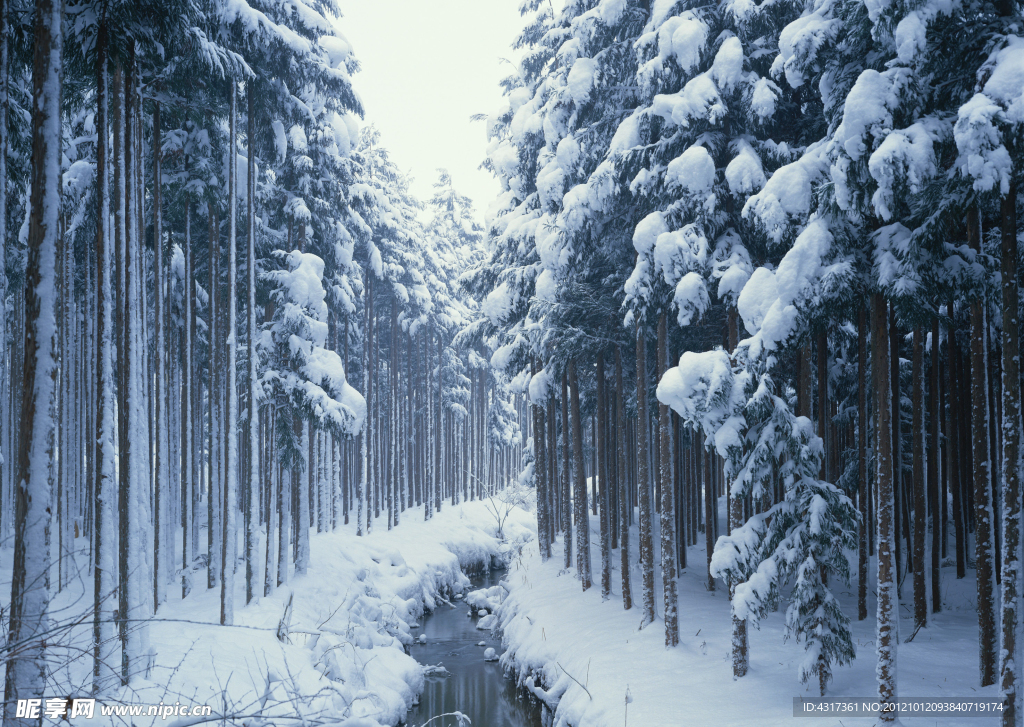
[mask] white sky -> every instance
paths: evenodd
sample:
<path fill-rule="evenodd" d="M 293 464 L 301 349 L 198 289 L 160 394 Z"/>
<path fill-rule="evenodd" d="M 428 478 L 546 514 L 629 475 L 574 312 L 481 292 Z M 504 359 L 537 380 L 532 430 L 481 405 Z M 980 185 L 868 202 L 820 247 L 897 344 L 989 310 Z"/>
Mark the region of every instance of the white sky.
<path fill-rule="evenodd" d="M 512 70 L 501 58 L 513 58 L 511 44 L 522 28 L 523 19 L 518 13 L 519 0 L 338 0 L 343 15 L 338 25 L 352 47 L 363 68 L 352 81 L 366 109 L 364 124 L 374 123 L 381 132 L 381 140 L 399 167 L 413 174 L 413 193 L 423 201 L 429 200 L 438 167 L 448 168 L 457 189 L 472 198 L 479 219 L 499 190 L 497 181 L 487 172 L 477 168 L 486 155 L 485 122 L 470 122 L 470 117 L 477 113 L 492 114 L 503 99 L 498 82 Z"/>

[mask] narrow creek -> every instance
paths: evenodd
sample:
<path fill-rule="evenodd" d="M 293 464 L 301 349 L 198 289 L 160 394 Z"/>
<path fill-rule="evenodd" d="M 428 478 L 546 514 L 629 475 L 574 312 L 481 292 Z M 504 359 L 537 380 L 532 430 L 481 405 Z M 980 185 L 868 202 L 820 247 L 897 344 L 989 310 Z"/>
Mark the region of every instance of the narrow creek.
<path fill-rule="evenodd" d="M 408 712 L 405 723 L 410 727 L 419 727 L 438 715 L 459 711 L 470 719 L 473 727 L 542 727 L 542 707 L 536 700 L 522 695 L 513 681 L 505 678 L 498 661 L 485 661 L 484 654 L 489 647 L 501 654 L 501 640 L 494 638 L 489 630 L 477 630 L 478 617 L 470 615 L 470 607 L 461 600 L 454 600 L 451 607 L 440 602 L 434 612 L 425 616 L 419 633 L 426 637 L 425 643 L 416 642 L 410 653 L 423 665 L 443 665 L 449 674 L 428 676 L 419 703 Z M 505 571 L 493 570 L 471 578 L 471 590 L 497 585 Z M 430 727 L 456 727 L 459 721 L 454 717 L 443 717 L 430 722 Z"/>

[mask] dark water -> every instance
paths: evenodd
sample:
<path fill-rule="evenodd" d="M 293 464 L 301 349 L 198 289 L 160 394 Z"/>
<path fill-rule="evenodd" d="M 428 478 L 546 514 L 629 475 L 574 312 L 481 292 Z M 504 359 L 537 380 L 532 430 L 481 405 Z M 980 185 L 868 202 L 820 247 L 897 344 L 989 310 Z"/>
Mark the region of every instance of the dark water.
<path fill-rule="evenodd" d="M 453 601 L 454 607 L 440 603 L 433 613 L 425 616 L 421 629 L 412 632 L 418 638 L 421 633 L 427 636 L 426 644 L 416 643 L 411 649 L 411 655 L 424 665 L 442 664 L 450 673 L 446 676 L 428 676 L 419 704 L 411 709 L 406 717 L 406 725 L 418 727 L 437 715 L 459 711 L 471 719 L 473 727 L 542 727 L 541 706 L 536 700 L 520 695 L 513 681 L 505 678 L 498 662 L 484 662 L 484 650 L 490 646 L 500 655 L 502 651 L 500 640 L 492 637 L 490 630 L 476 630 L 477 617 L 469 617 L 469 606 L 460 600 Z M 492 571 L 472 579 L 472 590 L 497 585 L 504 571 Z M 456 727 L 459 721 L 453 717 L 443 717 L 430 722 L 430 727 Z M 482 640 L 486 646 L 478 645 Z"/>

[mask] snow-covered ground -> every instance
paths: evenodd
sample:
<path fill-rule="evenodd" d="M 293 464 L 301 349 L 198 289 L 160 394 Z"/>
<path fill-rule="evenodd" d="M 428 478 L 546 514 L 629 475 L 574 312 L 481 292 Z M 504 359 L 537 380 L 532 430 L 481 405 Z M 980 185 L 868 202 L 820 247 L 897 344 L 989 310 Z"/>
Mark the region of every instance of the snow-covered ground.
<path fill-rule="evenodd" d="M 468 587 L 464 572 L 499 560 L 508 546 L 497 539 L 497 521 L 485 503 L 475 502 L 445 508 L 424 524 L 421 510 L 407 510 L 401 526 L 391 531 L 379 527 L 367 537 L 357 537 L 353 526 L 311 537 L 311 563 L 309 572 L 244 608 L 244 562 L 236 579 L 235 626 L 227 627 L 218 624 L 220 588 L 206 590 L 204 572 L 192 592 L 184 601 L 176 587 L 149 626 L 153 665 L 148 675 L 138 677 L 105 703 L 210 705 L 214 715 L 235 715 L 239 724 L 256 717 L 301 717 L 303 723 L 361 727 L 398 724 L 423 687 L 423 669 L 404 649 L 414 638 L 424 610 Z M 54 600 L 57 616 L 82 613 L 91 600 L 91 579 L 84 574 Z M 91 659 L 77 659 L 58 673 L 58 694 L 89 694 Z M 95 719 L 75 718 L 72 724 L 191 724 L 194 718 L 113 717 L 101 721 L 97 705 Z M 512 541 L 531 538 L 531 514 L 516 508 L 503 523 L 504 535 Z M 91 635 L 91 621 L 72 630 L 74 645 L 88 649 Z M 286 641 L 278 640 L 278 629 L 290 601 Z"/>
<path fill-rule="evenodd" d="M 623 611 L 617 553 L 613 558 L 613 597 L 604 602 L 600 593 L 600 552 L 593 547 L 594 587 L 584 593 L 573 571 L 563 571 L 561 538 L 550 561 L 542 563 L 534 542 L 511 565 L 506 579 L 511 591 L 498 610 L 506 650 L 501 663 L 524 683 L 547 691 L 547 701 L 556 708 L 556 727 L 693 727 L 742 725 L 826 727 L 875 724 L 876 718 L 793 718 L 794 697 L 817 697 L 816 685 L 801 686 L 796 675 L 804 644 L 784 640 L 784 606 L 750 633 L 750 672 L 735 682 L 731 670 L 731 623 L 727 594 L 720 581 L 715 592 L 706 591 L 705 549 L 702 543 L 688 550 L 689 565 L 678 581 L 681 645 L 671 649 L 664 647 L 660 586 L 657 590 L 659 620 L 641 630 L 641 580 L 638 567 L 632 573 L 634 608 Z M 910 642 L 898 645 L 898 689 L 901 697 L 997 697 L 997 689 L 978 687 L 978 650 L 974 571 L 958 582 L 953 568 L 942 569 L 943 612 L 929 615 L 929 625 Z M 851 666 L 836 668 L 828 697 L 876 698 L 874 595 L 869 595 L 869 619 L 856 621 L 856 582 L 850 587 L 838 586 L 835 590 L 852 622 L 857 657 Z M 996 725 L 996 717 L 903 720 L 906 725 Z M 900 624 L 901 640 L 913 634 L 911 582 L 904 582 Z M 598 544 L 598 518 L 591 517 L 591 544 Z M 635 529 L 631 541 L 637 561 Z"/>
<path fill-rule="evenodd" d="M 640 630 L 641 596 L 634 529 L 633 610 L 622 611 L 617 553 L 613 560 L 613 596 L 605 602 L 600 595 L 598 519 L 591 517 L 595 586 L 584 594 L 572 571 L 563 571 L 561 539 L 547 564 L 540 561 L 534 536 L 535 514 L 516 508 L 503 518 L 504 543 L 497 538 L 498 522 L 485 502 L 446 507 L 426 524 L 418 510 L 406 512 L 400 527 L 357 538 L 353 526 L 313 536 L 310 571 L 244 608 L 244 576 L 237 577 L 235 626 L 219 626 L 219 590 L 197 586 L 184 601 L 176 587 L 149 626 L 153 665 L 149 673 L 109 697 L 107 704 L 211 705 L 214 716 L 302 718 L 308 724 L 372 727 L 398 724 L 423 687 L 425 669 L 406 653 L 426 610 L 468 588 L 465 572 L 504 558 L 510 561 L 505 586 L 467 594 L 473 608 L 496 612 L 478 623 L 493 623 L 503 634 L 502 665 L 555 710 L 555 727 L 798 725 L 830 727 L 873 724 L 876 720 L 845 717 L 793 719 L 793 698 L 817 696 L 814 685 L 805 688 L 796 678 L 804 645 L 784 640 L 783 613 L 772 615 L 750 634 L 750 673 L 739 682 L 731 674 L 729 605 L 724 587 L 707 592 L 704 541 L 688 550 L 689 565 L 678 580 L 681 645 L 665 649 L 659 590 L 658 621 Z M 929 626 L 898 648 L 899 692 L 902 697 L 997 697 L 996 688 L 978 688 L 975 668 L 978 656 L 973 570 L 958 582 L 953 568 L 943 568 L 943 613 L 929 615 Z M 869 595 L 869 619 L 856 622 L 855 586 L 835 589 L 851 620 L 858 657 L 851 666 L 837 668 L 828 696 L 870 699 L 875 697 L 874 600 Z M 55 620 L 86 612 L 92 583 L 85 572 L 53 600 Z M 57 672 L 56 694 L 88 694 L 90 659 L 78 657 Z M 192 725 L 194 718 L 99 717 L 95 719 L 71 719 L 72 724 Z M 993 725 L 996 718 L 904 720 L 907 725 Z M 904 640 L 913 632 L 910 580 L 904 583 L 900 628 Z M 90 647 L 91 621 L 73 628 L 69 658 Z M 286 640 L 277 634 L 290 601 Z M 5 574 L 9 576 L 10 550 L 3 550 Z"/>

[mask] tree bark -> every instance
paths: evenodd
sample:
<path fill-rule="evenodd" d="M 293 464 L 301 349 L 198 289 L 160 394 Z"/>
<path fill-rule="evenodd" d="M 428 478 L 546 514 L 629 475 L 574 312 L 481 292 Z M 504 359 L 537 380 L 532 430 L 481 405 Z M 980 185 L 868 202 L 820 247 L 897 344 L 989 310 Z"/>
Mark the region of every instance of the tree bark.
<path fill-rule="evenodd" d="M 598 472 L 594 473 L 599 482 L 598 496 L 601 501 L 599 511 L 602 568 L 601 585 L 603 598 L 609 598 L 611 593 L 611 567 L 610 522 L 608 508 L 609 477 L 608 454 L 606 446 L 607 430 L 607 406 L 604 358 L 603 352 L 599 352 L 597 356 L 596 374 L 597 390 L 597 450 Z"/>
<path fill-rule="evenodd" d="M 570 507 L 572 492 L 570 457 L 571 448 L 569 440 L 570 435 L 568 406 L 569 407 L 568 383 L 566 374 L 563 372 L 561 384 L 562 457 L 563 461 L 562 474 L 563 526 L 564 566 L 567 570 L 572 564 L 573 542 L 573 520 L 576 514 Z"/>
<path fill-rule="evenodd" d="M 1002 642 L 1000 652 L 1001 687 L 1003 694 L 1002 724 L 1006 727 L 1016 726 L 1016 702 L 1019 680 L 1017 658 L 1017 625 L 1020 597 L 1018 593 L 1021 495 L 1020 482 L 1020 453 L 1021 413 L 1019 348 L 1019 292 L 1017 276 L 1018 259 L 1015 183 L 1011 180 L 1009 191 L 1001 200 L 1001 262 L 1002 346 L 1002 475 L 1004 540 L 1003 544 L 1002 613 Z"/>
<path fill-rule="evenodd" d="M 228 161 L 228 215 L 228 293 L 226 354 L 227 397 L 225 436 L 226 459 L 225 464 L 222 545 L 221 622 L 224 626 L 233 624 L 234 575 L 236 556 L 236 510 L 238 471 L 238 441 L 237 432 L 238 410 L 236 371 L 237 349 L 236 319 L 237 315 L 237 243 L 236 239 L 237 173 L 236 131 L 237 117 L 237 84 L 231 79 L 230 86 Z"/>
<path fill-rule="evenodd" d="M 858 312 L 858 429 L 857 444 L 859 491 L 858 502 L 860 517 L 858 544 L 858 620 L 867 619 L 868 531 L 868 471 L 867 448 L 868 428 L 867 405 L 868 382 L 867 371 L 867 339 L 868 333 L 867 310 L 862 307 Z"/>
<path fill-rule="evenodd" d="M 50 494 L 54 483 L 55 435 L 56 424 L 52 416 L 56 393 L 56 263 L 60 190 L 62 57 L 62 31 L 63 3 L 59 0 L 37 0 L 34 22 L 31 183 L 25 290 L 25 348 L 16 501 L 14 564 L 7 644 L 16 648 L 7 665 L 4 724 L 30 726 L 35 720 L 14 717 L 17 700 L 43 697 L 47 673 L 46 652 L 49 603 L 50 529 Z"/>
<path fill-rule="evenodd" d="M 991 487 L 992 475 L 988 436 L 989 432 L 989 417 L 987 375 L 986 320 L 983 298 L 979 296 L 970 303 L 971 329 L 971 385 L 974 479 L 974 496 L 976 536 L 977 602 L 980 636 L 979 645 L 981 687 L 991 685 L 996 681 L 996 631 L 993 575 L 993 509 L 991 499 Z M 967 215 L 968 235 L 973 250 L 980 251 L 980 223 L 978 209 L 972 205 Z"/>
<path fill-rule="evenodd" d="M 911 452 L 913 457 L 914 529 L 913 569 L 914 575 L 914 608 L 915 626 L 919 628 L 927 625 L 927 599 L 924 555 L 927 524 L 925 493 L 925 473 L 926 455 L 924 425 L 924 346 L 923 341 L 924 331 L 919 325 L 913 332 L 912 385 L 912 407 L 913 411 Z"/>
<path fill-rule="evenodd" d="M 740 678 L 747 674 L 749 667 L 749 648 L 747 619 L 736 617 L 735 611 L 732 616 L 732 657 L 734 678 Z M 811 396 L 810 345 L 804 347 L 801 357 L 801 370 L 802 388 L 800 401 L 802 401 L 803 415 L 810 418 L 811 408 Z M 729 481 L 726 486 L 731 495 L 728 501 L 729 509 L 728 513 L 730 530 L 730 534 L 743 525 L 743 500 L 732 491 L 734 481 Z M 734 352 L 738 343 L 738 330 L 737 311 L 735 307 L 730 307 L 727 320 L 728 334 L 728 344 L 730 353 Z M 730 601 L 734 598 L 736 583 L 731 582 L 728 584 Z"/>
<path fill-rule="evenodd" d="M 966 543 L 964 521 L 963 483 L 961 476 L 961 459 L 960 444 L 962 437 L 960 430 L 960 399 L 958 392 L 957 372 L 960 355 L 956 341 L 956 333 L 954 323 L 954 309 L 952 299 L 947 303 L 947 312 L 950 322 L 947 332 L 947 386 L 949 405 L 947 427 L 947 461 L 946 474 L 952 496 L 952 513 L 955 539 L 957 579 L 966 577 Z"/>
<path fill-rule="evenodd" d="M 113 598 L 116 587 L 115 553 L 117 544 L 114 526 L 114 510 L 116 499 L 116 469 L 115 440 L 116 434 L 113 354 L 114 321 L 109 220 L 110 210 L 108 142 L 109 80 L 107 72 L 108 54 L 107 7 L 103 5 L 99 19 L 96 52 L 97 108 L 95 123 L 97 131 L 97 174 L 96 299 L 96 439 L 98 443 L 96 450 L 95 485 L 96 501 L 93 507 L 94 626 L 93 633 L 93 694 L 99 694 L 116 683 L 116 674 L 113 668 L 116 644 L 115 639 Z"/>
<path fill-rule="evenodd" d="M 195 517 L 195 453 L 193 430 L 193 389 L 194 384 L 193 369 L 193 334 L 195 323 L 195 313 L 191 232 L 191 199 L 186 195 L 184 199 L 184 243 L 183 247 L 184 267 L 183 304 L 184 308 L 183 323 L 182 403 L 181 434 L 184 459 L 181 482 L 182 570 L 182 598 L 186 598 L 191 589 L 189 569 L 195 555 L 192 549 L 191 524 Z M 188 168 L 188 159 L 186 155 L 185 162 L 186 175 Z"/>
<path fill-rule="evenodd" d="M 592 586 L 589 535 L 589 521 L 583 450 L 582 427 L 580 412 L 580 403 L 575 361 L 570 360 L 567 365 L 567 376 L 570 393 L 570 409 L 573 443 L 573 452 L 575 475 L 575 502 L 578 570 L 583 590 L 587 590 Z"/>
<path fill-rule="evenodd" d="M 640 558 L 643 586 L 643 606 L 644 610 L 641 626 L 646 626 L 655 620 L 655 609 L 652 516 L 649 464 L 648 439 L 648 414 L 646 368 L 646 342 L 641 324 L 637 324 L 636 338 L 637 394 L 637 407 L 638 411 L 637 432 L 638 446 L 637 450 L 638 468 Z"/>
<path fill-rule="evenodd" d="M 259 510 L 260 473 L 259 446 L 259 388 L 256 343 L 259 333 L 257 326 L 255 289 L 256 285 L 255 179 L 254 94 L 253 85 L 247 85 L 247 190 L 246 194 L 247 212 L 247 313 L 248 413 L 246 431 L 247 458 L 248 466 L 246 489 L 248 495 L 247 502 L 245 542 L 246 554 L 246 604 L 258 600 L 257 589 L 258 546 L 260 525 Z M 270 529 L 270 518 L 267 514 L 267 537 L 269 543 Z"/>
<path fill-rule="evenodd" d="M 939 479 L 941 458 L 940 423 L 940 377 L 939 373 L 940 351 L 939 340 L 940 336 L 938 318 L 932 319 L 930 388 L 928 400 L 929 413 L 928 479 L 927 479 L 932 538 L 931 543 L 931 596 L 933 614 L 941 611 L 940 569 L 941 565 L 941 542 L 943 527 L 942 509 L 940 503 Z"/>
<path fill-rule="evenodd" d="M 535 452 L 535 476 L 536 482 L 538 538 L 541 557 L 545 561 L 551 557 L 551 544 L 548 538 L 548 529 L 547 520 L 550 515 L 547 506 L 547 460 L 545 426 L 545 408 L 541 401 L 531 405 L 534 414 L 533 419 L 534 429 L 533 436 Z M 538 366 L 535 358 L 532 363 L 533 375 L 537 374 Z"/>
<path fill-rule="evenodd" d="M 908 564 L 908 571 L 915 566 L 911 563 L 912 537 L 910 516 L 911 484 L 909 488 L 903 472 L 901 396 L 900 363 L 900 344 L 901 338 L 894 307 L 890 305 L 889 310 L 890 382 L 891 394 L 892 456 L 894 476 L 894 507 L 895 517 L 893 521 L 894 543 L 894 562 L 897 596 L 900 595 L 899 575 L 902 571 L 901 550 L 901 513 L 903 518 L 903 537 L 905 538 Z"/>
<path fill-rule="evenodd" d="M 629 527 L 630 523 L 631 500 L 626 472 L 626 441 L 625 437 L 626 423 L 622 367 L 621 346 L 617 344 L 615 354 L 616 398 L 616 438 L 619 496 L 619 540 L 623 606 L 624 610 L 630 610 L 632 606 L 631 582 L 630 539 Z"/>
<path fill-rule="evenodd" d="M 674 450 L 672 443 L 671 426 L 668 406 L 659 402 L 661 505 L 660 519 L 661 533 L 661 560 L 663 587 L 665 631 L 666 646 L 673 647 L 679 644 L 679 632 L 676 581 L 675 511 L 673 493 L 672 454 Z M 658 374 L 659 380 L 664 376 L 668 364 L 666 315 L 663 311 L 659 316 L 658 333 Z"/>
<path fill-rule="evenodd" d="M 874 386 L 876 394 L 875 418 L 876 424 L 876 479 L 878 494 L 878 539 L 877 582 L 878 586 L 876 640 L 877 660 L 876 674 L 882 711 L 880 715 L 883 722 L 893 722 L 897 715 L 893 710 L 896 698 L 896 641 L 897 629 L 896 616 L 897 600 L 893 550 L 895 546 L 894 517 L 894 476 L 892 444 L 891 399 L 887 304 L 881 293 L 872 293 L 871 300 Z"/>

